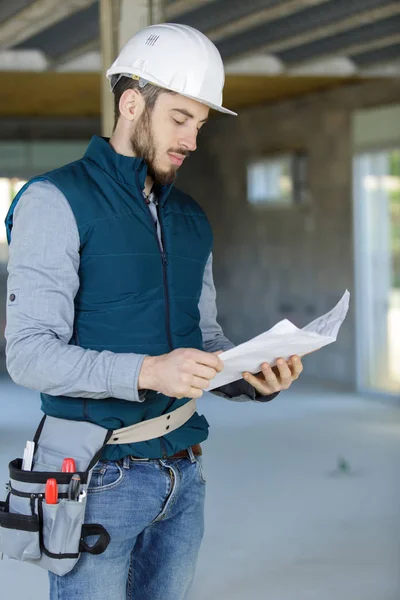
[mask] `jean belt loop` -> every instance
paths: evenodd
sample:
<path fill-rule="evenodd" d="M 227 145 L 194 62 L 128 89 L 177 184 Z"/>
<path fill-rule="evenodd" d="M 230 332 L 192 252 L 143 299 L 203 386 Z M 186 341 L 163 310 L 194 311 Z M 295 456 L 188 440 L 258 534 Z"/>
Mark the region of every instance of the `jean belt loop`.
<path fill-rule="evenodd" d="M 189 460 L 190 458 L 191 463 L 195 463 L 196 461 L 196 459 L 192 449 L 192 447 L 191 447 L 187 449 Z"/>
<path fill-rule="evenodd" d="M 130 458 L 129 456 L 125 456 L 124 458 L 123 456 L 123 468 L 129 470 L 130 468 Z"/>

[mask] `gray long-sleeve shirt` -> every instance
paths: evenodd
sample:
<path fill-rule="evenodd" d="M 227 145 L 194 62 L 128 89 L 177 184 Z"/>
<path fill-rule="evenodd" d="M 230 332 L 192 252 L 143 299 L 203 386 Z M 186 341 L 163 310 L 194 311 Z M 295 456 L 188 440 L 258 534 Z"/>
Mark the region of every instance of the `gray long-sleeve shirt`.
<path fill-rule="evenodd" d="M 77 225 L 71 207 L 62 192 L 49 182 L 34 182 L 22 195 L 14 211 L 12 236 L 8 263 L 6 345 L 7 368 L 13 380 L 23 386 L 56 396 L 61 395 L 97 399 L 113 397 L 131 401 L 145 401 L 146 391 L 138 391 L 139 374 L 145 355 L 104 351 L 100 352 L 67 344 L 72 337 L 74 318 L 74 300 L 79 288 L 80 241 Z M 210 255 L 204 274 L 203 287 L 199 304 L 204 351 L 228 350 L 234 346 L 225 336 L 217 321 L 216 296 L 212 272 L 212 255 Z M 255 389 L 243 380 L 219 389 L 222 395 L 240 400 L 256 399 Z M 257 399 L 270 400 L 270 396 L 263 398 L 257 394 Z"/>

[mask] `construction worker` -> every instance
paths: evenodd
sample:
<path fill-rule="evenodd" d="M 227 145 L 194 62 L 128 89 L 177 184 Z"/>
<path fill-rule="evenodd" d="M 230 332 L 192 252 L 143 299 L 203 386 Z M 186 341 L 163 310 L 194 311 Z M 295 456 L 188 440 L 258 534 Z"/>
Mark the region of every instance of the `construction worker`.
<path fill-rule="evenodd" d="M 190 197 L 173 186 L 179 168 L 196 148 L 198 132 L 206 125 L 210 109 L 235 115 L 221 106 L 225 70 L 218 50 L 206 36 L 189 26 L 162 23 L 145 29 L 132 36 L 107 73 L 115 100 L 115 126 L 110 140 L 94 136 L 82 159 L 30 181 L 15 199 L 7 217 L 10 245 L 6 341 L 7 368 L 16 383 L 41 392 L 43 413 L 63 419 L 86 421 L 114 430 L 150 420 L 174 411 L 201 396 L 224 365 L 218 353 L 233 347 L 217 322 L 216 297 L 212 273 L 212 231 L 202 208 Z M 92 473 L 87 502 L 86 522 L 103 524 L 112 539 L 103 555 L 83 554 L 71 572 L 61 577 L 50 572 L 51 600 L 187 600 L 203 533 L 205 484 L 200 445 L 208 437 L 208 422 L 195 411 L 181 427 L 166 427 L 164 435 L 137 443 L 108 445 Z M 277 369 L 263 363 L 260 374 L 243 373 L 243 379 L 216 390 L 226 398 L 267 401 L 291 385 L 303 369 L 299 356 L 279 361 Z"/>

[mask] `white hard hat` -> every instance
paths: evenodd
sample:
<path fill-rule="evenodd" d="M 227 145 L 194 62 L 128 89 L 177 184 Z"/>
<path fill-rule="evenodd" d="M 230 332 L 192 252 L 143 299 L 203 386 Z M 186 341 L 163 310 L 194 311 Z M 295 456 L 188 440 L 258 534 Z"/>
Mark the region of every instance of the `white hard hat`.
<path fill-rule="evenodd" d="M 225 79 L 223 61 L 217 48 L 205 35 L 190 26 L 170 23 L 164 23 L 150 26 L 138 32 L 128 41 L 106 74 L 110 81 L 114 81 L 116 75 L 123 75 L 144 81 L 175 92 L 204 104 L 220 112 L 235 115 L 237 114 L 222 107 L 222 93 Z"/>

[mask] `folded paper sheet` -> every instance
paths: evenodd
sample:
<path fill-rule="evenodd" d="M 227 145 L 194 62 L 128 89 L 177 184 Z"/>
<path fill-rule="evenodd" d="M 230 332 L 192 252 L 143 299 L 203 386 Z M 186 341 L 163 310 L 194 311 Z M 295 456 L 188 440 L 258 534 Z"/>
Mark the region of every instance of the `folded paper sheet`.
<path fill-rule="evenodd" d="M 268 331 L 236 347 L 221 354 L 220 358 L 224 361 L 224 370 L 213 379 L 208 391 L 242 378 L 243 371 L 248 371 L 253 374 L 261 371 L 261 364 L 267 362 L 273 367 L 279 357 L 287 360 L 294 355 L 304 356 L 336 341 L 339 330 L 347 314 L 349 306 L 350 293 L 347 289 L 338 304 L 328 313 L 320 317 L 301 330 L 286 319 L 281 321 Z"/>

